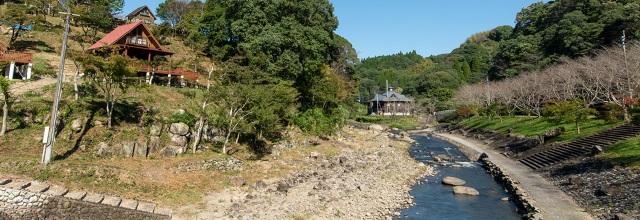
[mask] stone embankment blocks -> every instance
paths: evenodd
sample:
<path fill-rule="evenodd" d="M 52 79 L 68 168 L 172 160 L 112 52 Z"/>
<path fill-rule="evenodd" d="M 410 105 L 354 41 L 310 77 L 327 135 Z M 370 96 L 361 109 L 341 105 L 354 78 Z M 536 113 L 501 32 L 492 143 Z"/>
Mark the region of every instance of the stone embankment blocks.
<path fill-rule="evenodd" d="M 66 188 L 36 181 L 29 181 L 13 180 L 9 178 L 3 178 L 0 174 L 0 218 L 5 217 L 12 219 L 149 219 L 153 220 L 158 219 L 171 219 L 171 210 L 163 208 L 158 208 L 154 202 L 145 202 L 129 199 L 124 199 L 114 196 L 76 191 L 70 191 Z"/>

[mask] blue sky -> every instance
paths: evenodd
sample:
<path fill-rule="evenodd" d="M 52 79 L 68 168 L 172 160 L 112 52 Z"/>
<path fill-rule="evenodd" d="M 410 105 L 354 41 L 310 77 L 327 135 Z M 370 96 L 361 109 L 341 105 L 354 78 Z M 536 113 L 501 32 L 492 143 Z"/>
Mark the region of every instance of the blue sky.
<path fill-rule="evenodd" d="M 408 52 L 415 50 L 422 56 L 436 55 L 450 52 L 461 44 L 470 36 L 475 33 L 489 30 L 501 25 L 514 25 L 515 17 L 520 10 L 540 0 L 414 0 L 330 0 L 334 6 L 334 13 L 338 18 L 340 23 L 336 32 L 350 41 L 358 53 L 358 58 L 363 58 L 394 54 L 400 52 Z M 155 9 L 163 0 L 125 0 L 124 14 L 127 14 L 139 6 L 148 5 L 155 13 Z"/>

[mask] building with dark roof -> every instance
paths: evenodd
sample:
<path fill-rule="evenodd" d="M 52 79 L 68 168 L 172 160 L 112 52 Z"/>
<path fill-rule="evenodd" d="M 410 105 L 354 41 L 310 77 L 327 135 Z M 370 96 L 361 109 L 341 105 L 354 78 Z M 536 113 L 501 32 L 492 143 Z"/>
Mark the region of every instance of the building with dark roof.
<path fill-rule="evenodd" d="M 155 24 L 156 17 L 155 16 L 149 8 L 145 5 L 136 9 L 130 13 L 126 16 L 128 22 L 132 23 L 133 22 L 142 22 L 148 25 L 152 25 Z"/>
<path fill-rule="evenodd" d="M 369 101 L 369 114 L 386 115 L 412 115 L 414 111 L 414 100 L 403 95 L 393 91 L 393 87 L 389 87 L 389 89 L 386 93 L 380 94 L 376 94 L 374 98 Z"/>

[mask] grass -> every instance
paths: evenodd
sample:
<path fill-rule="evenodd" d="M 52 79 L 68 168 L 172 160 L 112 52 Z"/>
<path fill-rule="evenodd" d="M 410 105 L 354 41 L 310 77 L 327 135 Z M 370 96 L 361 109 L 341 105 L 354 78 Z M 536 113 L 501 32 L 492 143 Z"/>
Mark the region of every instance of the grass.
<path fill-rule="evenodd" d="M 622 124 L 622 122 L 611 123 L 600 119 L 593 119 L 580 124 L 580 134 L 577 134 L 577 130 L 574 123 L 552 123 L 543 118 L 522 116 L 508 117 L 502 117 L 502 119 L 492 118 L 490 121 L 487 117 L 475 116 L 461 122 L 458 124 L 468 127 L 475 128 L 498 131 L 498 132 L 507 133 L 510 128 L 515 135 L 523 135 L 529 137 L 533 137 L 543 133 L 548 130 L 554 129 L 561 126 L 565 128 L 565 132 L 561 135 L 553 140 L 551 142 L 566 142 L 571 141 L 594 134 L 602 130 L 605 130 L 616 126 Z"/>
<path fill-rule="evenodd" d="M 616 164 L 632 167 L 640 170 L 640 136 L 619 142 L 609 146 L 605 150 L 605 154 L 600 157 L 609 160 Z"/>
<path fill-rule="evenodd" d="M 468 127 L 499 131 L 503 133 L 507 133 L 509 128 L 513 129 L 513 133 L 530 137 L 543 133 L 547 130 L 554 129 L 560 126 L 565 127 L 565 132 L 561 135 L 550 141 L 553 142 L 569 142 L 622 124 L 624 122 L 616 122 L 612 123 L 599 119 L 592 119 L 580 125 L 581 133 L 577 135 L 575 124 L 572 123 L 558 124 L 551 123 L 543 118 L 525 117 L 503 117 L 502 120 L 495 118 L 491 120 L 485 117 L 476 116 L 460 122 L 459 124 Z M 627 166 L 640 169 L 640 136 L 619 142 L 605 148 L 605 154 L 600 157 L 622 166 Z"/>

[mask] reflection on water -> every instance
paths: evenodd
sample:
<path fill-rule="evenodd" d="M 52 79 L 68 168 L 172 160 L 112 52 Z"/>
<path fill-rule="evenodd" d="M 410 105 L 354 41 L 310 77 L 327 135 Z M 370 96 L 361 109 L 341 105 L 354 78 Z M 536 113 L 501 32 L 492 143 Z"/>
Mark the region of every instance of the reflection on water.
<path fill-rule="evenodd" d="M 500 185 L 488 174 L 484 170 L 479 163 L 472 162 L 453 145 L 447 142 L 431 137 L 415 135 L 411 137 L 418 142 L 410 148 L 410 154 L 415 158 L 423 163 L 435 165 L 438 173 L 434 176 L 420 180 L 421 184 L 414 186 L 410 193 L 414 198 L 415 206 L 400 211 L 401 215 L 400 219 L 517 219 L 521 219 L 516 210 L 516 206 L 511 202 L 507 202 L 500 200 L 508 196 Z M 465 186 L 474 188 L 481 192 L 479 196 L 454 195 L 451 186 L 442 185 L 441 180 L 447 176 L 457 177 L 466 181 Z M 447 162 L 437 163 L 433 160 L 437 157 L 441 158 L 446 157 L 453 158 L 455 162 Z"/>

